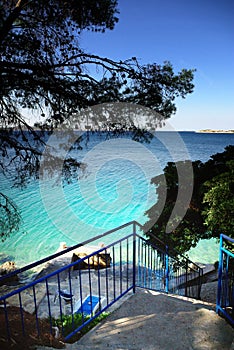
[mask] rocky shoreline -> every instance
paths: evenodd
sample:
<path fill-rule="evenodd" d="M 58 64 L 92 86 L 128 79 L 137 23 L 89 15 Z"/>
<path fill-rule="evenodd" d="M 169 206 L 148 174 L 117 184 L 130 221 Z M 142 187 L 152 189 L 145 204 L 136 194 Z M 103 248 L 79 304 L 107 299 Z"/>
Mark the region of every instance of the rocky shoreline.
<path fill-rule="evenodd" d="M 198 133 L 234 133 L 234 130 L 225 130 L 221 129 L 217 130 L 211 129 L 205 129 L 196 131 Z"/>

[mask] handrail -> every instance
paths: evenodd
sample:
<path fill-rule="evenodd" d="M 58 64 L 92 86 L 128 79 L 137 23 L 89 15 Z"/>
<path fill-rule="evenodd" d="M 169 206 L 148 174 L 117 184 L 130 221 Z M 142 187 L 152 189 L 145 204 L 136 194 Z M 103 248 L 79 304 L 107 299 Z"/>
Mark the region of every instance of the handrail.
<path fill-rule="evenodd" d="M 118 227 L 105 232 L 105 233 L 98 235 L 80 243 L 65 249 L 63 251 L 55 253 L 37 261 L 29 264 L 23 267 L 13 271 L 8 274 L 0 276 L 0 282 L 7 278 L 12 277 L 16 275 L 29 270 L 35 267 L 43 264 L 55 258 L 62 256 L 67 253 L 81 247 L 93 242 L 104 237 L 122 229 L 131 225 L 135 224 L 141 228 L 142 228 L 142 225 L 135 221 L 132 221 L 125 224 L 118 226 Z"/>
<path fill-rule="evenodd" d="M 223 237 L 222 238 L 227 240 L 233 243 L 234 243 L 234 239 L 224 234 L 219 235 Z"/>
<path fill-rule="evenodd" d="M 66 265 L 59 269 L 55 271 L 54 271 L 47 275 L 35 280 L 35 281 L 30 282 L 30 286 L 34 286 L 39 283 L 45 281 L 49 278 L 57 275 L 60 273 L 77 265 L 77 261 L 76 261 Z M 122 241 L 132 236 L 130 235 L 128 235 L 123 238 L 118 240 L 113 243 L 106 246 L 104 248 L 102 247 L 98 250 L 95 251 L 84 257 L 79 259 L 79 263 L 81 263 L 83 261 L 87 260 L 92 257 L 92 256 L 100 253 L 104 250 L 108 249 L 109 248 L 114 244 L 120 243 Z M 25 285 L 1 297 L 0 295 L 0 301 L 1 301 L 12 296 L 21 292 L 27 289 L 29 285 Z"/>
<path fill-rule="evenodd" d="M 224 234 L 220 234 L 220 252 L 219 256 L 218 279 L 218 285 L 216 305 L 216 312 L 223 314 L 226 319 L 234 326 L 234 272 L 229 269 L 230 263 L 230 258 L 234 260 L 234 254 L 223 246 L 224 240 L 234 243 L 234 239 Z M 231 308 L 231 313 L 227 311 Z"/>
<path fill-rule="evenodd" d="M 140 238 L 142 242 L 151 247 L 158 252 L 162 254 L 165 258 L 165 291 L 167 294 L 170 290 L 171 268 L 170 264 L 174 265 L 178 264 L 178 270 L 179 268 L 185 269 L 185 280 L 178 280 L 176 283 L 178 288 L 185 288 L 185 296 L 190 296 L 195 298 L 200 299 L 200 295 L 203 275 L 203 268 L 193 262 L 189 259 L 183 255 L 179 253 L 180 258 L 177 256 L 171 256 L 169 251 L 167 248 L 164 250 L 160 248 L 155 244 L 149 241 L 137 234 L 136 236 Z M 191 286 L 191 282 L 198 286 L 198 290 L 196 290 L 194 296 L 194 292 L 189 293 L 189 287 Z M 189 273 L 189 269 L 192 274 L 196 274 L 196 276 L 188 277 Z M 184 264 L 181 264 L 181 257 Z M 188 266 L 190 262 L 192 266 Z M 176 288 L 171 288 L 174 290 Z"/>
<path fill-rule="evenodd" d="M 70 247 L 67 248 L 60 252 L 55 253 L 27 265 L 21 268 L 15 270 L 5 275 L 0 276 L 0 282 L 6 279 L 14 276 L 29 270 L 33 268 L 43 264 L 51 260 L 64 255 L 71 251 L 86 245 L 95 241 L 111 234 L 124 228 L 132 225 L 136 225 L 137 226 L 143 231 L 143 226 L 139 223 L 134 220 L 119 226 L 113 229 L 107 231 L 102 234 L 98 235 L 87 240 Z M 179 255 L 186 260 L 191 263 L 199 269 L 201 267 L 182 254 L 174 250 Z M 151 232 L 147 232 L 147 235 L 151 236 L 153 239 L 164 245 L 166 250 L 166 246 L 165 243 L 158 238 L 151 234 Z M 156 247 L 153 243 L 154 248 L 161 249 L 157 247 Z M 226 238 L 227 236 L 222 235 Z"/>
<path fill-rule="evenodd" d="M 17 308 L 15 312 L 19 314 L 21 322 L 23 335 L 27 335 L 24 310 L 29 306 L 34 309 L 30 313 L 35 316 L 32 322 L 39 337 L 41 330 L 38 320 L 40 317 L 44 318 L 44 312 L 49 323 L 48 330 L 52 335 L 52 329 L 55 321 L 60 323 L 60 330 L 66 341 L 74 334 L 90 322 L 126 294 L 134 289 L 134 280 L 130 271 L 132 267 L 131 262 L 131 256 L 133 240 L 133 233 L 130 234 L 93 252 L 92 253 L 34 281 L 28 284 L 0 297 L 1 304 L 3 305 L 5 316 L 5 334 L 4 331 L 4 321 L 1 328 L 1 337 L 6 338 L 11 342 L 11 335 L 14 328 L 9 312 L 8 303 L 13 305 Z M 75 315 L 78 311 L 76 301 L 80 300 L 82 305 L 82 301 L 88 294 L 91 299 L 91 306 L 90 317 L 87 321 L 85 311 L 81 307 L 82 323 L 77 329 L 75 326 Z M 64 332 L 63 316 L 67 314 L 66 311 L 72 320 L 72 332 L 68 334 Z M 65 302 L 63 302 L 61 292 L 65 292 L 65 288 L 67 293 L 72 296 L 70 301 L 67 305 L 69 310 L 64 309 Z M 91 272 L 92 266 L 92 256 L 97 258 L 96 276 L 93 280 Z M 123 276 L 122 264 L 125 259 L 122 253 L 122 247 L 126 247 L 127 255 L 125 274 Z M 98 309 L 93 310 L 92 300 L 92 296 L 97 297 L 99 301 Z M 101 254 L 104 254 L 105 270 L 101 274 Z M 86 263 L 88 273 L 82 273 L 81 266 L 82 261 Z M 112 265 L 108 260 L 109 251 L 112 252 Z M 112 279 L 112 291 L 109 290 L 109 279 Z M 54 296 L 58 294 L 58 305 L 56 305 Z M 30 299 L 30 303 L 24 301 L 23 295 Z M 119 280 L 115 279 L 118 274 Z"/>
<path fill-rule="evenodd" d="M 147 235 L 151 236 L 153 239 L 160 243 L 164 245 L 165 249 L 164 251 L 167 251 L 169 255 L 174 257 L 177 261 L 178 259 L 170 252 L 175 252 L 177 257 L 178 256 L 179 256 L 184 259 L 188 262 L 193 264 L 198 270 L 202 268 L 197 264 L 195 263 L 187 257 L 179 252 L 175 249 L 174 250 L 170 250 L 166 244 L 158 238 L 154 236 L 151 232 L 147 232 Z M 152 245 L 152 247 L 156 248 L 162 251 L 163 253 L 163 249 L 160 249 L 162 248 L 155 246 L 157 245 L 152 242 L 147 240 L 145 240 L 148 244 Z"/>
<path fill-rule="evenodd" d="M 132 226 L 126 235 L 107 245 L 98 249 L 87 255 L 58 269 L 0 297 L 0 301 L 3 306 L 5 315 L 5 337 L 11 340 L 11 330 L 15 327 L 8 312 L 7 304 L 16 306 L 16 312 L 20 313 L 23 335 L 27 335 L 24 311 L 30 305 L 32 314 L 35 318 L 35 329 L 40 335 L 40 326 L 38 319 L 46 316 L 49 321 L 49 330 L 52 335 L 53 321 L 60 322 L 60 330 L 66 341 L 77 332 L 130 291 L 134 293 L 137 287 L 150 289 L 197 298 L 200 298 L 201 278 L 201 267 L 188 270 L 188 259 L 181 264 L 181 260 L 170 256 L 168 252 L 162 250 L 144 238 L 137 231 L 137 227 L 143 228 L 136 221 L 132 221 L 82 243 L 93 241 L 123 228 Z M 76 327 L 74 311 L 78 312 L 76 300 L 81 302 L 88 296 L 99 297 L 99 309 L 91 313 L 90 318 L 86 320 L 83 308 L 81 308 L 82 324 Z M 62 321 L 65 314 L 70 316 L 72 323 L 72 331 L 68 334 Z M 67 311 L 60 292 L 68 293 L 71 297 Z M 61 256 L 77 247 L 85 244 L 80 244 L 52 256 Z M 58 295 L 59 304 L 55 305 L 54 294 Z M 100 271 L 103 261 L 102 253 L 104 257 L 104 273 Z M 91 272 L 92 268 L 97 269 L 94 276 Z M 85 266 L 87 273 L 81 270 Z M 45 259 L 50 261 L 51 256 Z M 98 265 L 93 265 L 95 260 Z"/>

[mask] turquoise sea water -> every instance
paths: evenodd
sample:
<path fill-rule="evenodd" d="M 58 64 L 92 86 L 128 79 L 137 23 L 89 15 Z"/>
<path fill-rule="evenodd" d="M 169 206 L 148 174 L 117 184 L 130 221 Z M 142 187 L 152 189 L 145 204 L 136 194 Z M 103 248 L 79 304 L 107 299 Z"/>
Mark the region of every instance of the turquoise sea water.
<path fill-rule="evenodd" d="M 224 150 L 225 146 L 234 143 L 234 134 L 210 134 L 187 132 L 157 132 L 154 138 L 150 144 L 140 144 L 126 138 L 106 140 L 105 135 L 91 137 L 89 143 L 76 153 L 77 158 L 87 164 L 87 168 L 85 172 L 75 183 L 63 186 L 59 181 L 55 186 L 55 181 L 42 179 L 37 182 L 30 183 L 25 189 L 12 188 L 12 183 L 1 176 L 1 190 L 13 199 L 21 210 L 22 220 L 20 231 L 1 244 L 0 260 L 11 259 L 21 266 L 53 253 L 58 249 L 60 242 L 64 241 L 69 245 L 76 244 L 132 220 L 136 220 L 143 224 L 147 219 L 145 213 L 157 200 L 156 189 L 151 183 L 151 178 L 161 173 L 167 162 L 188 159 L 206 161 L 211 155 Z M 190 251 L 191 260 L 209 263 L 218 260 L 218 246 L 215 240 L 200 241 L 198 247 Z M 109 237 L 109 241 L 119 237 L 119 233 L 115 236 Z M 107 238 L 104 243 L 109 243 Z"/>

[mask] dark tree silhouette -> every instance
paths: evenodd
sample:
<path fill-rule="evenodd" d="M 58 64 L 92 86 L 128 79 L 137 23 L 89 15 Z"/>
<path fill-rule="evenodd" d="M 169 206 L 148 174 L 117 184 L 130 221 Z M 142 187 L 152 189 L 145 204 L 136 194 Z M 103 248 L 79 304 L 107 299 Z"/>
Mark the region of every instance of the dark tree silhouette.
<path fill-rule="evenodd" d="M 233 173 L 233 164 L 234 146 L 226 146 L 225 152 L 212 155 L 210 160 L 204 163 L 197 161 L 192 162 L 194 175 L 193 192 L 189 206 L 184 217 L 175 218 L 181 223 L 169 233 L 166 233 L 166 227 L 171 216 L 172 211 L 176 203 L 179 184 L 176 164 L 171 162 L 164 168 L 164 172 L 166 180 L 166 187 L 161 175 L 152 179 L 152 183 L 156 185 L 159 201 L 146 212 L 150 220 L 145 224 L 144 230 L 148 235 L 150 240 L 154 243 L 154 237 L 158 238 L 164 242 L 172 252 L 184 254 L 192 247 L 195 247 L 200 239 L 208 239 L 212 237 L 219 238 L 220 233 L 224 233 L 233 237 L 233 212 L 234 208 L 233 193 L 234 184 Z M 160 209 L 160 198 L 161 192 L 166 190 L 166 200 L 165 205 L 156 223 L 154 221 Z M 186 161 L 182 163 L 186 172 Z"/>
<path fill-rule="evenodd" d="M 96 32 L 103 32 L 113 29 L 118 21 L 117 0 L 72 0 L 68 1 L 56 0 L 14 0 L 10 1 L 0 0 L 0 163 L 0 169 L 5 175 L 9 172 L 16 174 L 15 183 L 24 184 L 32 177 L 37 178 L 41 157 L 48 135 L 56 128 L 68 128 L 73 129 L 81 123 L 84 116 L 81 112 L 87 108 L 100 104 L 121 102 L 125 103 L 140 104 L 154 110 L 155 114 L 149 113 L 149 126 L 156 127 L 173 114 L 176 109 L 174 101 L 176 97 L 184 97 L 193 91 L 193 78 L 194 70 L 184 69 L 176 75 L 172 66 L 168 61 L 161 65 L 155 63 L 144 66 L 140 66 L 136 58 L 132 58 L 125 61 L 115 61 L 107 57 L 102 57 L 84 51 L 80 45 L 80 36 L 84 30 L 90 30 Z M 148 139 L 147 132 L 139 130 L 129 115 L 121 116 L 121 120 L 111 119 L 110 112 L 107 117 L 103 112 L 101 120 L 97 124 L 99 128 L 113 132 L 117 135 L 125 130 L 133 131 L 133 137 L 140 141 Z M 80 164 L 74 159 L 69 158 L 65 165 L 65 175 L 74 174 L 68 167 L 79 168 Z M 33 115 L 40 118 L 40 123 L 36 123 L 36 128 L 31 126 L 30 120 Z M 56 157 L 51 154 L 51 164 L 56 164 Z M 94 68 L 97 73 L 93 74 Z M 76 121 L 72 120 L 76 116 Z"/>

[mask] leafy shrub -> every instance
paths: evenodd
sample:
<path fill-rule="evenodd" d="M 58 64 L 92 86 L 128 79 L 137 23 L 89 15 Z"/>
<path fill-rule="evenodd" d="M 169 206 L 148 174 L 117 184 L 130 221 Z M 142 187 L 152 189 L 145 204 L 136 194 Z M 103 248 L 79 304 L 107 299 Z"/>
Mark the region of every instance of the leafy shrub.
<path fill-rule="evenodd" d="M 53 320 L 53 326 L 57 326 L 59 329 L 64 338 L 86 322 L 90 320 L 88 324 L 85 325 L 77 334 L 72 337 L 71 336 L 70 342 L 73 342 L 77 340 L 83 335 L 85 334 L 94 327 L 100 322 L 106 318 L 110 313 L 106 312 L 104 312 L 95 318 L 96 319 L 89 320 L 92 318 L 89 316 L 84 316 L 80 313 L 67 315 L 62 315 L 62 318 L 56 319 Z"/>

